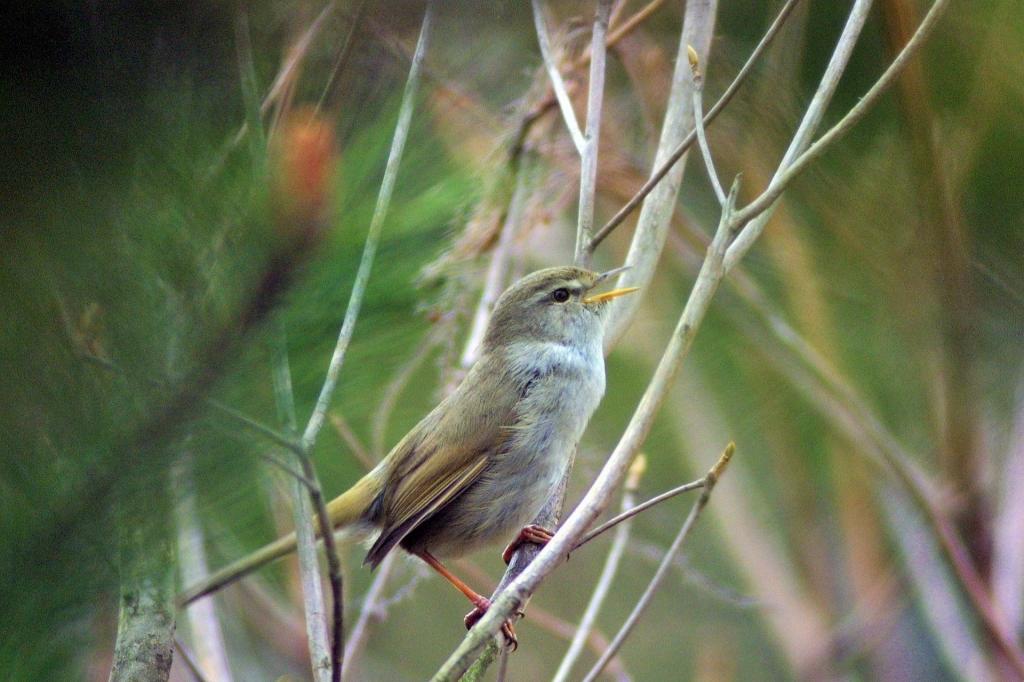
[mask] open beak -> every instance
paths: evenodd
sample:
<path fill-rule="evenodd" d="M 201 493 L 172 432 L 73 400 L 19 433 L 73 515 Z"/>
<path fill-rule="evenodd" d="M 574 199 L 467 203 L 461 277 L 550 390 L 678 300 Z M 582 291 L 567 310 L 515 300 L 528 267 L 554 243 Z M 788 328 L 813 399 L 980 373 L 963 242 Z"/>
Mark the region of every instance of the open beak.
<path fill-rule="evenodd" d="M 583 299 L 583 304 L 591 304 L 602 303 L 624 295 L 638 291 L 639 287 L 627 287 L 625 288 L 621 288 L 602 293 L 589 296 Z"/>

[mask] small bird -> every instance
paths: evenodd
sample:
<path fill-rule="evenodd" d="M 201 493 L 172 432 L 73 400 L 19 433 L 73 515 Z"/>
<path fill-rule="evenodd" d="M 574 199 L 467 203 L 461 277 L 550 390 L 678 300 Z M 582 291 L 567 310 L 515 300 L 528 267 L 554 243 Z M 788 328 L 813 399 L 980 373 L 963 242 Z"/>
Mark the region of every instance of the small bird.
<path fill-rule="evenodd" d="M 464 618 L 467 629 L 484 614 L 491 603 L 445 568 L 437 557 L 456 557 L 501 539 L 515 536 L 502 555 L 506 564 L 521 543 L 547 543 L 552 532 L 527 523 L 537 515 L 561 479 L 578 442 L 605 389 L 602 312 L 609 301 L 637 289 L 623 288 L 596 294 L 591 291 L 625 268 L 599 273 L 565 265 L 536 271 L 511 285 L 497 301 L 477 361 L 457 388 L 420 421 L 371 472 L 326 506 L 331 525 L 354 538 L 375 538 L 363 562 L 374 568 L 397 546 L 425 562 L 464 594 L 475 608 Z M 296 549 L 294 532 L 215 573 L 182 594 L 178 601 L 185 605 Z M 510 622 L 502 627 L 508 641 L 516 642 Z"/>

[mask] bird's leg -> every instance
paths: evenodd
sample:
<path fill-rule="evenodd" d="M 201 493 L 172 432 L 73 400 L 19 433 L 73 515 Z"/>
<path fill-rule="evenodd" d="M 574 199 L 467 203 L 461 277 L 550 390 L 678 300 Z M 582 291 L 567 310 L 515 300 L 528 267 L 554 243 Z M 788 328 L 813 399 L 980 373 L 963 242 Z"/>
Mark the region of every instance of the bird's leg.
<path fill-rule="evenodd" d="M 516 538 L 503 551 L 502 558 L 505 564 L 509 564 L 514 554 L 522 544 L 528 543 L 537 544 L 543 546 L 547 544 L 553 536 L 553 532 L 535 524 L 530 524 L 522 528 Z"/>
<path fill-rule="evenodd" d="M 487 611 L 491 604 L 489 599 L 476 592 L 463 581 L 452 573 L 435 557 L 427 551 L 423 550 L 416 553 L 425 563 L 438 573 L 463 594 L 473 604 L 474 609 L 465 616 L 464 623 L 467 629 L 471 628 Z M 506 620 L 501 627 L 507 642 L 515 649 L 519 644 L 511 620 Z"/>

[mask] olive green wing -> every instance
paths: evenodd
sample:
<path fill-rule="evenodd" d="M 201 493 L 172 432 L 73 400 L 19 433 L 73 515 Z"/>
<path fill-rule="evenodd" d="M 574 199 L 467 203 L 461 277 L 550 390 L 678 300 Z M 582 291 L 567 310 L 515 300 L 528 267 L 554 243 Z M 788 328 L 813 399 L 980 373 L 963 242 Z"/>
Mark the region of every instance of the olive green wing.
<path fill-rule="evenodd" d="M 490 362 L 478 363 L 455 392 L 417 425 L 389 454 L 388 482 L 381 500 L 381 534 L 369 551 L 364 562 L 376 567 L 399 542 L 428 518 L 439 511 L 478 479 L 493 456 L 500 453 L 516 420 L 515 409 L 517 390 L 503 390 L 501 375 L 485 376 Z"/>

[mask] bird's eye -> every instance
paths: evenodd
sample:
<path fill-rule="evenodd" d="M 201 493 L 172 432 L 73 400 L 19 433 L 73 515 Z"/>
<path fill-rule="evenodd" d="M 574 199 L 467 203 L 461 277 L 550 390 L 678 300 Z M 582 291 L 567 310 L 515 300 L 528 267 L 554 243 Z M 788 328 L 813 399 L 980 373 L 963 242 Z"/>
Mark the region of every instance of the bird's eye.
<path fill-rule="evenodd" d="M 570 298 L 570 292 L 565 288 L 560 288 L 552 291 L 552 299 L 556 302 L 560 303 L 565 302 Z"/>

